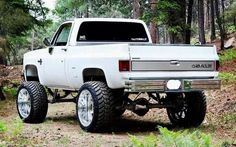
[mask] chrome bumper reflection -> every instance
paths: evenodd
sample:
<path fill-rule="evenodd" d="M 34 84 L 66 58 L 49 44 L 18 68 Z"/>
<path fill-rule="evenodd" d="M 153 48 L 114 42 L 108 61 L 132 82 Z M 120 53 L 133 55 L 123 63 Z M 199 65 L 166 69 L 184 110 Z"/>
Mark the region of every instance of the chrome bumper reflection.
<path fill-rule="evenodd" d="M 170 80 L 130 80 L 125 82 L 125 91 L 128 92 L 183 92 L 192 91 L 209 90 L 220 89 L 221 85 L 221 81 L 217 79 L 181 79 L 181 86 L 177 89 L 172 90 L 167 88 L 167 82 Z"/>

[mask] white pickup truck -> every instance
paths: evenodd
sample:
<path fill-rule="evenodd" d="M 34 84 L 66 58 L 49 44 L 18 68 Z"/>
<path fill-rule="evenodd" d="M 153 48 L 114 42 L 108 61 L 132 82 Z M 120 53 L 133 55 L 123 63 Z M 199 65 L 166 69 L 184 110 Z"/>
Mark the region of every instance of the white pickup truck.
<path fill-rule="evenodd" d="M 77 118 L 81 128 L 86 131 L 100 131 L 112 124 L 113 120 L 121 116 L 125 110 L 130 110 L 138 115 L 143 116 L 152 108 L 166 108 L 170 120 L 173 125 L 188 127 L 198 126 L 203 122 L 206 111 L 206 99 L 203 90 L 216 89 L 220 89 L 220 81 L 217 77 L 219 64 L 218 57 L 215 46 L 165 45 L 159 45 L 153 44 L 147 27 L 143 21 L 139 20 L 125 19 L 85 18 L 64 22 L 58 29 L 51 41 L 45 38 L 44 42 L 47 48 L 29 52 L 24 55 L 23 66 L 23 73 L 25 82 L 20 85 L 17 97 L 17 109 L 20 117 L 24 122 L 31 123 L 38 123 L 43 122 L 46 116 L 48 108 L 48 103 L 67 102 L 75 102 Z M 129 98 L 130 94 L 136 94 L 135 98 Z M 72 92 L 77 94 L 73 97 L 69 96 Z M 47 94 L 48 93 L 52 96 L 49 100 Z M 147 97 L 140 97 L 144 95 L 145 93 Z"/>

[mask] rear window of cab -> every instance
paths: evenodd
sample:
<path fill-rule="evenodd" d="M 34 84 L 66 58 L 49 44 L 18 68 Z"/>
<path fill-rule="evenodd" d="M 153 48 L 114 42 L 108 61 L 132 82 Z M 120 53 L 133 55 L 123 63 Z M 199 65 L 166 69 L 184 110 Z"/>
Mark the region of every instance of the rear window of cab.
<path fill-rule="evenodd" d="M 139 23 L 123 22 L 106 22 L 94 21 L 90 21 L 88 22 L 84 22 L 82 23 L 78 32 L 77 39 L 78 42 L 149 42 L 148 37 L 145 29 L 143 25 L 144 24 Z"/>

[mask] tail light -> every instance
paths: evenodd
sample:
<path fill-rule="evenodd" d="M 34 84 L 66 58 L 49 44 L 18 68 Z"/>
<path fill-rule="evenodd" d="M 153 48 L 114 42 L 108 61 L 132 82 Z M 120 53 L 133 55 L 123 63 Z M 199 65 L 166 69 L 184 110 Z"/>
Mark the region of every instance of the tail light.
<path fill-rule="evenodd" d="M 219 71 L 220 65 L 220 63 L 218 59 L 215 63 L 215 70 L 218 71 Z"/>
<path fill-rule="evenodd" d="M 119 71 L 123 72 L 124 71 L 130 71 L 130 61 L 128 60 L 120 60 L 119 63 Z"/>

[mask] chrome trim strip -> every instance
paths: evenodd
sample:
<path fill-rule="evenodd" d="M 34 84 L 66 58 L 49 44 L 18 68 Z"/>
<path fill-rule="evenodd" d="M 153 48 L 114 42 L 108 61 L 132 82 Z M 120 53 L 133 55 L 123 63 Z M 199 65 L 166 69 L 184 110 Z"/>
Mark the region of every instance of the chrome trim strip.
<path fill-rule="evenodd" d="M 131 63 L 131 70 L 134 71 L 214 71 L 215 69 L 215 61 L 209 60 L 198 60 L 200 61 L 192 60 L 154 60 L 150 61 L 146 60 L 132 60 Z M 178 64 L 173 64 L 174 62 L 174 61 Z M 202 66 L 203 67 L 198 67 L 198 66 Z"/>
<path fill-rule="evenodd" d="M 168 90 L 166 84 L 168 80 L 167 79 L 165 80 L 130 80 L 125 82 L 125 91 L 128 92 L 185 92 L 203 90 L 207 90 L 220 89 L 221 85 L 221 81 L 217 79 L 182 79 L 180 80 L 182 84 L 181 83 L 180 89 L 176 90 Z"/>
<path fill-rule="evenodd" d="M 156 80 L 154 81 L 159 80 L 169 80 L 173 79 L 180 80 L 184 79 L 187 80 L 195 80 L 195 79 L 199 80 L 199 79 L 199 77 L 195 78 L 197 77 L 183 77 L 179 78 L 167 77 L 163 78 L 151 77 L 146 78 L 144 77 L 131 77 L 128 79 L 132 81 L 133 80 Z M 201 79 L 203 80 L 214 79 L 214 77 L 202 77 L 204 78 L 200 78 Z"/>
<path fill-rule="evenodd" d="M 214 45 L 209 45 L 211 44 L 207 45 L 209 44 L 200 45 L 196 45 L 182 44 L 155 44 L 145 43 L 142 43 L 138 44 L 140 46 L 165 46 L 172 47 L 173 45 L 173 47 L 177 46 L 192 47 L 214 47 Z M 135 43 L 130 43 L 129 46 L 136 46 L 138 45 Z"/>

